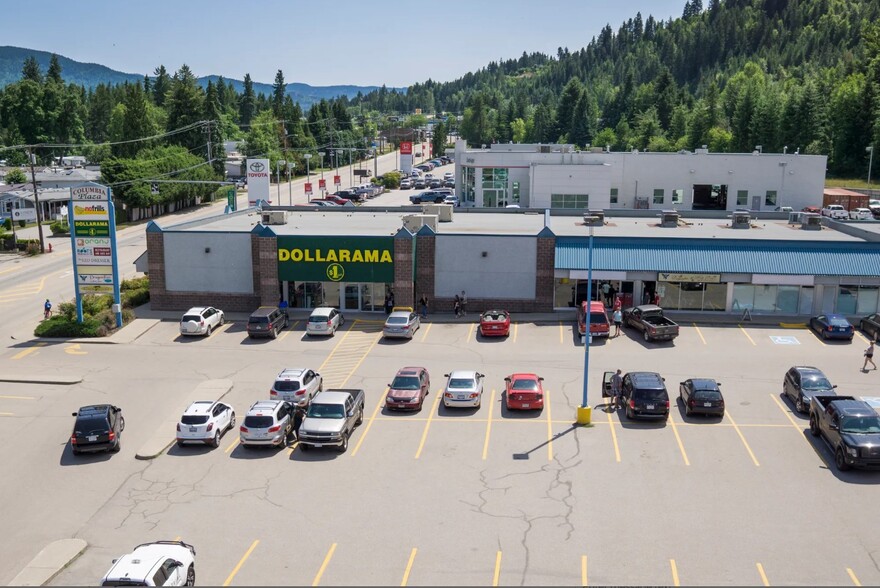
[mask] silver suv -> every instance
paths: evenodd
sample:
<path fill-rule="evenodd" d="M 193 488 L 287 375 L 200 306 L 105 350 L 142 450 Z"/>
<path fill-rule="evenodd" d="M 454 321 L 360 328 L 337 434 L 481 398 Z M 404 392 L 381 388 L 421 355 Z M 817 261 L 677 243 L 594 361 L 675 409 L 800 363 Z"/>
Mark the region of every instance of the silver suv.
<path fill-rule="evenodd" d="M 180 541 L 155 541 L 155 542 L 138 545 L 132 552 L 114 560 L 113 565 L 102 580 L 101 586 L 195 586 L 195 550 L 193 546 Z"/>
<path fill-rule="evenodd" d="M 311 369 L 297 368 L 287 368 L 278 374 L 270 391 L 271 400 L 283 400 L 302 407 L 306 406 L 316 394 L 323 390 L 322 376 Z"/>
<path fill-rule="evenodd" d="M 240 442 L 244 447 L 259 446 L 285 446 L 293 431 L 294 408 L 291 403 L 279 400 L 265 400 L 254 403 L 248 411 L 240 428 Z"/>

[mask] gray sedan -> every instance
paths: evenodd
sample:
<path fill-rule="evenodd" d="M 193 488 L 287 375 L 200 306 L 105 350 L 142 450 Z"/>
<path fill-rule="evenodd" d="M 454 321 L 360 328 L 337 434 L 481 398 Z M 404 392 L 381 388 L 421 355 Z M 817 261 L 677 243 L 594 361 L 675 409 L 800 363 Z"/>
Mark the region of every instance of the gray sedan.
<path fill-rule="evenodd" d="M 383 337 L 392 337 L 412 339 L 415 333 L 420 327 L 420 320 L 418 315 L 412 311 L 394 311 L 388 316 L 383 329 Z"/>

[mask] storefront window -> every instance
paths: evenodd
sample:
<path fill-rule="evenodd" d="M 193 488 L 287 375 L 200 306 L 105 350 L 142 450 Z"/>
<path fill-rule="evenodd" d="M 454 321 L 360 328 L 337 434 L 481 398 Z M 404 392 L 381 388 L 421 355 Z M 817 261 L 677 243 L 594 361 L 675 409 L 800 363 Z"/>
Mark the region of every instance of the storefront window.
<path fill-rule="evenodd" d="M 791 314 L 796 314 L 798 310 L 798 306 L 799 286 L 783 286 L 781 285 L 777 287 L 777 311 L 782 313 Z"/>
<path fill-rule="evenodd" d="M 748 206 L 748 190 L 737 190 L 737 200 L 736 204 L 741 207 L 744 206 Z"/>
<path fill-rule="evenodd" d="M 588 208 L 589 202 L 589 195 L 585 194 L 551 194 L 551 208 L 578 208 L 583 209 Z"/>
<path fill-rule="evenodd" d="M 756 285 L 754 288 L 754 295 L 753 310 L 757 312 L 775 312 L 777 308 L 777 287 L 773 285 Z"/>
<path fill-rule="evenodd" d="M 878 295 L 880 295 L 880 287 L 876 286 L 869 286 L 863 285 L 859 287 L 857 299 L 856 314 L 870 314 L 876 312 L 878 309 L 878 303 L 880 303 L 880 299 L 878 299 Z"/>
<path fill-rule="evenodd" d="M 512 184 L 512 204 L 520 204 L 520 182 L 514 181 Z"/>
<path fill-rule="evenodd" d="M 880 291 L 876 285 L 840 285 L 838 291 L 836 309 L 836 313 L 849 314 L 869 314 L 878 311 L 878 295 Z"/>
<path fill-rule="evenodd" d="M 734 288 L 732 310 L 737 311 L 748 309 L 755 312 L 794 314 L 809 314 L 809 307 L 805 311 L 804 306 L 812 307 L 812 287 L 807 287 L 780 285 L 765 285 L 735 284 Z"/>
<path fill-rule="evenodd" d="M 475 168 L 465 167 L 463 169 L 463 175 L 462 202 L 467 203 L 474 204 L 475 200 Z"/>
<path fill-rule="evenodd" d="M 658 282 L 657 288 L 661 299 L 660 305 L 664 308 L 670 310 L 716 311 L 724 311 L 726 299 L 726 284 L 720 284 L 689 282 Z"/>
<path fill-rule="evenodd" d="M 482 168 L 482 181 L 483 203 L 483 207 L 505 207 L 508 203 L 508 169 L 504 168 Z"/>
<path fill-rule="evenodd" d="M 725 311 L 727 295 L 727 285 L 720 283 L 710 283 L 706 285 L 703 297 L 703 311 Z"/>

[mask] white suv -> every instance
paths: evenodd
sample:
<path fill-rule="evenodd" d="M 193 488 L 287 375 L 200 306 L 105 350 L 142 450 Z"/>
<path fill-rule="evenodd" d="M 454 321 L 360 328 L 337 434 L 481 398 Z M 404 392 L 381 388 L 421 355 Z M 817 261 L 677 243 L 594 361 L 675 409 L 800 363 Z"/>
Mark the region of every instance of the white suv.
<path fill-rule="evenodd" d="M 196 442 L 209 444 L 215 447 L 219 447 L 221 436 L 227 431 L 232 429 L 235 424 L 235 412 L 231 406 L 222 402 L 206 401 L 195 401 L 184 412 L 176 428 L 177 444 L 182 447 L 186 442 Z"/>
<path fill-rule="evenodd" d="M 287 368 L 278 374 L 270 391 L 271 400 L 283 400 L 299 406 L 306 406 L 317 393 L 323 390 L 322 378 L 320 374 L 311 369 L 297 368 Z"/>
<path fill-rule="evenodd" d="M 337 330 L 344 324 L 345 320 L 343 314 L 337 309 L 330 307 L 320 307 L 314 309 L 309 317 L 306 328 L 307 335 L 334 335 Z"/>
<path fill-rule="evenodd" d="M 183 335 L 202 335 L 209 336 L 213 330 L 225 324 L 225 316 L 224 312 L 213 307 L 193 307 L 186 312 L 181 319 L 180 324 L 180 333 Z"/>
<path fill-rule="evenodd" d="M 102 580 L 101 586 L 195 586 L 195 550 L 193 546 L 180 541 L 158 541 L 139 545 L 132 552 L 114 560 L 113 565 Z"/>
<path fill-rule="evenodd" d="M 278 400 L 267 400 L 254 403 L 248 411 L 240 428 L 240 443 L 247 448 L 255 446 L 285 446 L 293 431 L 294 408 L 290 403 Z"/>

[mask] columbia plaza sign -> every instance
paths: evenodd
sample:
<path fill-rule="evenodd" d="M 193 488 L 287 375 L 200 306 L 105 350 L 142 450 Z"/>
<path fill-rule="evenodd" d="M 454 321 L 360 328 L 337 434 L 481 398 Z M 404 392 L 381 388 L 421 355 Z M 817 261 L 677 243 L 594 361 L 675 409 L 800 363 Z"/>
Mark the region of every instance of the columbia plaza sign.
<path fill-rule="evenodd" d="M 331 281 L 342 282 L 374 282 L 385 283 L 392 282 L 394 278 L 393 263 L 393 237 L 318 237 L 278 236 L 278 269 L 279 279 L 283 281 L 314 282 Z"/>

